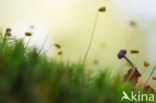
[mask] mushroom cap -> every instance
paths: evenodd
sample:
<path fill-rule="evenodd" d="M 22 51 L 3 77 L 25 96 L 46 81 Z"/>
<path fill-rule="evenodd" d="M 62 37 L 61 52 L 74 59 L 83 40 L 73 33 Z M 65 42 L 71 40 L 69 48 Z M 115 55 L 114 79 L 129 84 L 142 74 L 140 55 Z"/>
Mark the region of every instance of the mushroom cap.
<path fill-rule="evenodd" d="M 126 55 L 127 51 L 126 49 L 121 49 L 118 54 L 117 56 L 120 60 L 121 59 Z"/>

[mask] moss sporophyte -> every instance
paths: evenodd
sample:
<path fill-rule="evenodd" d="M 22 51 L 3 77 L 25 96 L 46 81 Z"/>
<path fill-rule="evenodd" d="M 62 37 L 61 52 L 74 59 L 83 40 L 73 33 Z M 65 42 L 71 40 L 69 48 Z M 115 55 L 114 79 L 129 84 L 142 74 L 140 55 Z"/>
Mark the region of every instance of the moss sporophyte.
<path fill-rule="evenodd" d="M 89 44 L 85 53 L 83 61 L 83 64 L 85 64 L 86 59 L 90 49 L 93 41 L 96 28 L 99 14 L 100 13 L 106 12 L 106 7 L 104 6 L 102 7 L 100 7 L 97 12 L 96 15 L 93 27 L 91 34 L 91 35 L 90 39 Z"/>

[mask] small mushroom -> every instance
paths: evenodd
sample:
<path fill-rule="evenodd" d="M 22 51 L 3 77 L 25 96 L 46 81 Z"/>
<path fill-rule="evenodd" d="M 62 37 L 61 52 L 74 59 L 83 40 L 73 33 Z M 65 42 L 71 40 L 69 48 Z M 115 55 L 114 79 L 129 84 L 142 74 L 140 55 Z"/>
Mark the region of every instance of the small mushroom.
<path fill-rule="evenodd" d="M 129 75 L 127 79 L 126 78 L 125 83 L 127 83 L 133 75 L 134 74 L 136 69 L 134 65 L 128 58 L 126 55 L 127 51 L 126 49 L 121 49 L 118 54 L 118 58 L 120 59 L 124 58 L 132 67 L 132 70 L 130 74 L 129 72 Z"/>
<path fill-rule="evenodd" d="M 134 66 L 134 64 L 130 61 L 126 55 L 127 51 L 126 49 L 121 49 L 118 54 L 118 58 L 120 59 L 124 58 L 133 68 Z"/>

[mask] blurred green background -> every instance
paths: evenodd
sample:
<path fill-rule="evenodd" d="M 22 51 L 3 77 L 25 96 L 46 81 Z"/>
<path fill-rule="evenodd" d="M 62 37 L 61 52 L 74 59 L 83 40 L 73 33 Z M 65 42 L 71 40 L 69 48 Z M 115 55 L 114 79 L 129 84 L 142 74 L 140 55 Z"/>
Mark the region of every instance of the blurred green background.
<path fill-rule="evenodd" d="M 63 54 L 63 60 L 68 61 L 76 62 L 83 59 L 85 52 L 89 42 L 97 10 L 102 6 L 105 6 L 107 9 L 105 13 L 100 13 L 99 15 L 94 39 L 93 44 L 87 58 L 88 67 L 97 67 L 103 69 L 104 66 L 110 66 L 114 68 L 113 73 L 121 72 L 120 68 L 122 67 L 122 73 L 124 74 L 130 66 L 121 66 L 127 63 L 117 59 L 116 55 L 121 48 L 126 48 L 131 37 L 137 42 L 132 43 L 131 49 L 136 49 L 140 51 L 138 68 L 141 73 L 143 70 L 143 62 L 147 61 L 151 63 L 151 69 L 148 69 L 146 76 L 148 76 L 152 69 L 154 63 L 156 59 L 155 56 L 156 48 L 154 47 L 155 42 L 154 38 L 156 37 L 154 28 L 156 24 L 155 22 L 156 12 L 156 2 L 153 0 L 137 0 L 139 1 L 131 0 L 115 0 L 117 1 L 109 0 L 10 0 L 0 0 L 0 27 L 4 28 L 9 27 L 13 27 L 13 35 L 16 35 L 18 37 L 22 37 L 23 33 L 26 32 L 29 25 L 33 24 L 38 28 L 34 32 L 34 36 L 31 42 L 40 47 L 49 32 L 49 39 L 46 45 L 45 49 L 52 48 L 48 53 L 49 55 L 57 58 L 57 51 L 51 43 L 57 43 L 62 46 Z M 138 26 L 135 28 L 130 26 L 129 23 L 130 20 L 135 20 Z M 136 61 L 136 55 L 127 55 L 132 59 L 135 64 Z M 95 66 L 94 60 L 100 62 Z"/>

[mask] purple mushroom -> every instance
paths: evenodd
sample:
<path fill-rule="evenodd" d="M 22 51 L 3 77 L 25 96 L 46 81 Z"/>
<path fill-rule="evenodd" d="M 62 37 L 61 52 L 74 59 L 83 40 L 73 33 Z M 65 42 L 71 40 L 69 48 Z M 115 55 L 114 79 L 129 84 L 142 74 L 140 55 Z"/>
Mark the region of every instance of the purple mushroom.
<path fill-rule="evenodd" d="M 135 67 L 133 63 L 130 61 L 126 55 L 127 51 L 126 49 L 121 49 L 118 54 L 117 57 L 120 59 L 124 58 L 133 68 Z"/>

